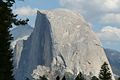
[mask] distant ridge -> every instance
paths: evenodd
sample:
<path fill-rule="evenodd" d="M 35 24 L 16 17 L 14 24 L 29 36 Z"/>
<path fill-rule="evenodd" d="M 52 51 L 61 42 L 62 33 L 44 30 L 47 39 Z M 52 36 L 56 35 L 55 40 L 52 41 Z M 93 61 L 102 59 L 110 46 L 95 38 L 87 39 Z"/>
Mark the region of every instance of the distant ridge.
<path fill-rule="evenodd" d="M 113 71 L 113 73 L 119 76 L 120 76 L 120 52 L 116 50 L 105 48 L 107 49 L 104 49 L 110 63 L 112 67 Z"/>

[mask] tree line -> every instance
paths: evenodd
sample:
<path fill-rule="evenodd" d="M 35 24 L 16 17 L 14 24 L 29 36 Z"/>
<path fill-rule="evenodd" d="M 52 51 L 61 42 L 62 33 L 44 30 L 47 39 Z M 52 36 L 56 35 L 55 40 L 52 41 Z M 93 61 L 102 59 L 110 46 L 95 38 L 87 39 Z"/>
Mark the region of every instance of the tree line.
<path fill-rule="evenodd" d="M 98 77 L 94 76 L 89 79 L 90 80 L 112 80 L 112 75 L 109 68 L 107 63 L 105 61 L 101 67 L 101 71 L 100 69 L 99 76 Z M 80 71 L 79 73 L 74 80 L 87 80 L 85 76 L 84 77 L 84 73 L 83 75 Z M 57 75 L 56 80 L 67 80 L 67 79 L 64 75 L 62 79 L 58 76 Z M 42 78 L 41 76 L 39 80 L 49 80 L 44 76 Z M 120 78 L 117 79 L 120 80 Z"/>

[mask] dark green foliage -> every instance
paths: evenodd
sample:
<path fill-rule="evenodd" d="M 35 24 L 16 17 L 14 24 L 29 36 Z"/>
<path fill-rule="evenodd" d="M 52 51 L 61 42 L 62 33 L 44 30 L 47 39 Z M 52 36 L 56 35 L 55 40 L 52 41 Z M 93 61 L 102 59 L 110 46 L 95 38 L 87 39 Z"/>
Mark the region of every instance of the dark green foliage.
<path fill-rule="evenodd" d="M 13 26 L 11 25 L 13 14 L 11 13 L 11 9 L 8 7 L 8 3 L 1 2 L 0 9 L 0 62 L 1 60 L 0 65 L 0 80 L 12 80 L 14 79 L 12 74 L 13 74 L 12 70 L 13 72 L 13 67 L 12 62 L 13 62 L 11 58 L 12 58 L 13 54 L 12 55 L 12 50 L 10 48 L 10 43 L 12 39 L 9 29 L 10 28 Z M 12 4 L 14 2 L 10 2 L 9 5 L 10 6 L 11 6 L 10 3 Z"/>
<path fill-rule="evenodd" d="M 62 80 L 66 80 L 65 75 L 62 79 Z"/>
<path fill-rule="evenodd" d="M 87 80 L 83 77 L 85 76 L 80 72 L 76 78 L 74 79 L 77 80 Z"/>
<path fill-rule="evenodd" d="M 60 80 L 60 77 L 58 76 L 57 75 L 56 80 Z"/>
<path fill-rule="evenodd" d="M 40 77 L 40 80 L 48 80 L 45 76 L 44 74 L 43 77 Z"/>
<path fill-rule="evenodd" d="M 13 67 L 12 63 L 13 65 L 13 61 L 12 59 L 13 55 L 12 50 L 10 45 L 11 41 L 13 38 L 11 37 L 12 35 L 10 34 L 10 30 L 8 29 L 12 28 L 12 24 L 16 24 L 18 25 L 23 24 L 23 25 L 27 23 L 28 20 L 22 20 L 24 21 L 20 20 L 20 21 L 16 19 L 17 15 L 15 15 L 12 13 L 12 9 L 11 8 L 13 5 L 15 1 L 13 0 L 3 0 L 6 2 L 4 2 L 1 0 L 0 3 L 0 62 L 1 60 L 0 65 L 0 80 L 14 80 L 13 71 Z"/>
<path fill-rule="evenodd" d="M 31 80 L 28 78 L 24 79 L 27 80 Z"/>
<path fill-rule="evenodd" d="M 95 76 L 94 76 L 90 79 L 93 80 L 100 80 Z"/>
<path fill-rule="evenodd" d="M 99 79 L 102 80 L 112 80 L 112 77 L 107 63 L 105 61 L 104 63 L 101 67 L 101 69 L 99 75 Z"/>
<path fill-rule="evenodd" d="M 120 77 L 117 79 L 120 80 Z"/>

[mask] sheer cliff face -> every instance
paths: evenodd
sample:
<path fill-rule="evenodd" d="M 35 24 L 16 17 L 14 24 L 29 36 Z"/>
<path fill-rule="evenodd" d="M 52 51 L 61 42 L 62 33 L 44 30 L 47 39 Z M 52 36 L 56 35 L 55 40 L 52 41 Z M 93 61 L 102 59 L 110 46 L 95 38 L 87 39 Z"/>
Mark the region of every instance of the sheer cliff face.
<path fill-rule="evenodd" d="M 21 57 L 16 75 L 17 80 L 24 80 L 26 76 L 27 77 L 30 77 L 34 68 L 35 70 L 37 67 L 37 65 L 43 65 L 49 67 L 51 71 L 56 72 L 54 71 L 58 70 L 63 73 L 65 72 L 69 72 L 73 74 L 78 74 L 80 71 L 87 75 L 95 75 L 97 76 L 99 72 L 101 66 L 105 61 L 109 63 L 103 50 L 101 47 L 100 41 L 99 40 L 89 26 L 84 20 L 81 15 L 76 12 L 74 12 L 67 10 L 61 9 L 57 9 L 59 10 L 43 11 L 38 11 L 37 14 L 36 20 L 35 27 L 32 34 L 31 35 L 28 39 L 28 40 L 23 43 L 23 50 L 21 54 Z"/>

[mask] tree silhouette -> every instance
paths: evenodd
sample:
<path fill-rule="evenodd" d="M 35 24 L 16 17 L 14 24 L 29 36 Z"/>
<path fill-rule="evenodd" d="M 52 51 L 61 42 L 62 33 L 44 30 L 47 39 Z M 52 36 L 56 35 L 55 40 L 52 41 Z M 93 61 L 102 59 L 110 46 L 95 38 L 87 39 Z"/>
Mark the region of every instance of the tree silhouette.
<path fill-rule="evenodd" d="M 105 61 L 104 63 L 101 67 L 101 69 L 99 75 L 99 79 L 102 80 L 112 80 L 111 74 L 107 63 Z"/>
<path fill-rule="evenodd" d="M 62 79 L 62 80 L 66 80 L 65 75 Z"/>
<path fill-rule="evenodd" d="M 120 80 L 120 77 L 117 79 Z"/>
<path fill-rule="evenodd" d="M 16 19 L 17 15 L 15 15 L 12 13 L 12 9 L 11 8 L 15 2 L 14 0 L 0 0 L 0 62 L 1 60 L 0 65 L 0 80 L 14 80 L 13 71 L 13 64 L 12 66 L 13 62 L 13 58 L 12 60 L 13 55 L 12 50 L 10 44 L 11 44 L 11 40 L 13 39 L 11 34 L 10 33 L 10 28 L 12 28 L 12 24 L 18 25 L 23 24 L 21 25 L 27 24 L 28 20 L 29 19 L 25 20 L 20 20 Z"/>
<path fill-rule="evenodd" d="M 56 80 L 60 80 L 60 77 L 58 76 L 57 75 Z"/>
<path fill-rule="evenodd" d="M 28 78 L 24 79 L 27 80 L 31 80 Z"/>
<path fill-rule="evenodd" d="M 45 76 L 44 74 L 43 77 L 40 77 L 40 80 L 48 80 Z"/>
<path fill-rule="evenodd" d="M 85 76 L 80 72 L 75 79 L 76 80 L 87 80 L 83 77 Z"/>
<path fill-rule="evenodd" d="M 93 80 L 100 80 L 95 76 L 94 76 L 90 79 Z"/>

